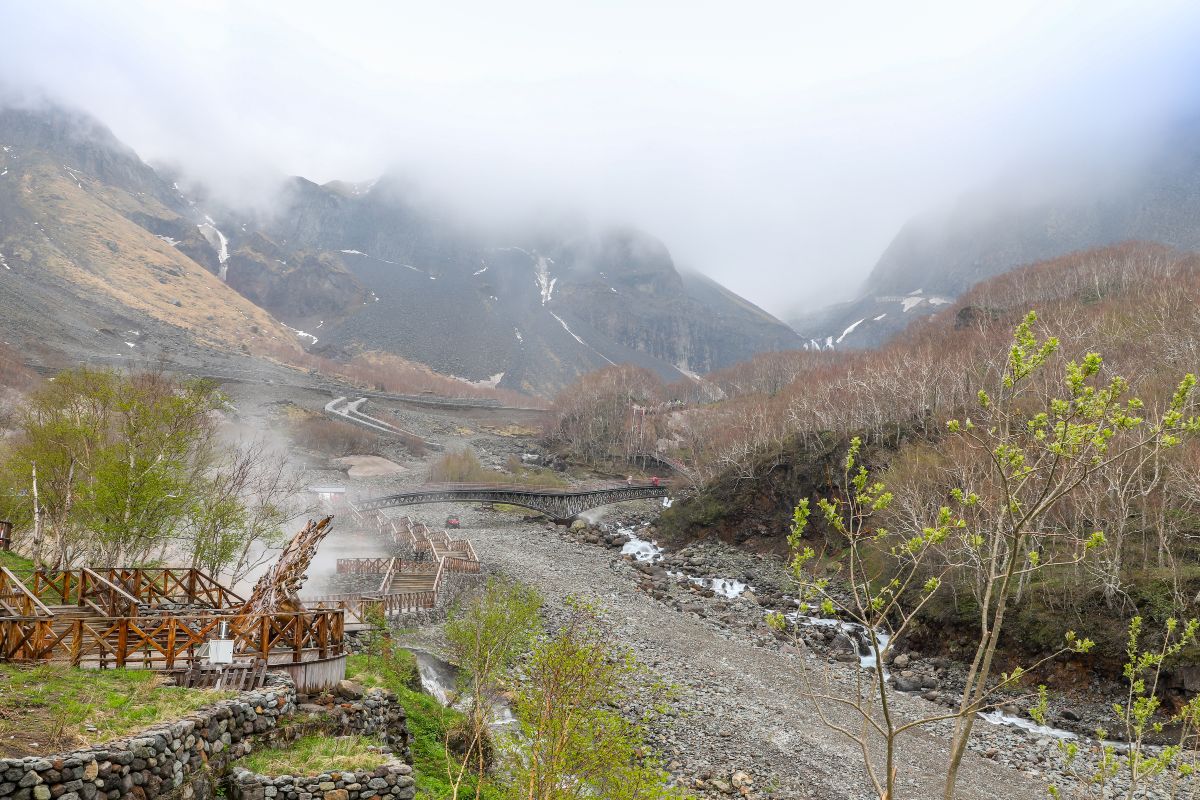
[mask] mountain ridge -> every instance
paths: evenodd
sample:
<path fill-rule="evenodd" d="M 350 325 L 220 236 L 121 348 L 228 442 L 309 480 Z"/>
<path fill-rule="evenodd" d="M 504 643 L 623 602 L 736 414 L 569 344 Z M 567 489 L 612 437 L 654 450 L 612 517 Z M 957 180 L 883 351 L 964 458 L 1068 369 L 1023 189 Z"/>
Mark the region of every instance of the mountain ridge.
<path fill-rule="evenodd" d="M 672 380 L 726 366 L 761 351 L 799 347 L 800 341 L 786 325 L 711 281 L 681 277 L 664 243 L 631 227 L 592 231 L 581 225 L 557 223 L 500 232 L 486 229 L 422 200 L 402 178 L 390 174 L 367 184 L 287 178 L 275 210 L 240 211 L 222 207 L 202 191 L 185 194 L 169 173 L 154 170 L 92 117 L 58 109 L 21 110 L 0 108 L 0 142 L 6 147 L 0 180 L 0 256 L 9 262 L 0 273 L 20 273 L 7 290 L 33 294 L 30 282 L 47 282 L 52 274 L 77 290 L 79 305 L 94 295 L 122 310 L 177 326 L 208 344 L 257 353 L 304 348 L 340 360 L 365 352 L 387 352 L 474 382 L 498 378 L 504 388 L 550 394 L 584 372 L 613 363 L 635 363 Z M 45 222 L 59 244 L 29 245 Z"/>

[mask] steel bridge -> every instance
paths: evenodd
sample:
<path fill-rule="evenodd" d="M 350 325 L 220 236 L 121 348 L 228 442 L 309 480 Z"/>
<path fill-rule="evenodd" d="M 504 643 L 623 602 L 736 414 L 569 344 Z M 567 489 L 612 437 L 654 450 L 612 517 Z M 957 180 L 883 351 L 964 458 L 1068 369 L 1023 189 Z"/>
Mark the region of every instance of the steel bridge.
<path fill-rule="evenodd" d="M 360 501 L 354 505 L 361 512 L 393 507 L 422 504 L 475 502 L 508 504 L 540 512 L 558 521 L 566 521 L 589 509 L 625 501 L 669 497 L 669 486 L 637 483 L 598 488 L 574 490 L 540 489 L 490 484 L 446 484 L 423 487 L 407 492 Z"/>

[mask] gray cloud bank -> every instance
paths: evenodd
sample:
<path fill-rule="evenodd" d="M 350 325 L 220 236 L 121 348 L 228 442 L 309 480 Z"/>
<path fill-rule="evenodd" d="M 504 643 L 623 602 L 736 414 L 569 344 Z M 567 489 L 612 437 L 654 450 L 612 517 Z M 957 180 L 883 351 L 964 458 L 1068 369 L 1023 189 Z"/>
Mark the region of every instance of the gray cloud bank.
<path fill-rule="evenodd" d="M 176 163 L 234 203 L 261 203 L 281 174 L 362 182 L 395 167 L 465 211 L 488 219 L 519 212 L 583 213 L 600 222 L 632 222 L 663 238 L 681 266 L 704 272 L 775 313 L 821 305 L 853 294 L 901 223 L 914 214 L 1026 164 L 1070 165 L 1087 170 L 1114 152 L 1132 152 L 1193 109 L 1200 63 L 1200 8 L 1188 3 L 975 3 L 873 4 L 653 2 L 282 3 L 190 0 L 174 2 L 17 2 L 1 5 L 0 83 L 93 112 L 147 160 Z"/>

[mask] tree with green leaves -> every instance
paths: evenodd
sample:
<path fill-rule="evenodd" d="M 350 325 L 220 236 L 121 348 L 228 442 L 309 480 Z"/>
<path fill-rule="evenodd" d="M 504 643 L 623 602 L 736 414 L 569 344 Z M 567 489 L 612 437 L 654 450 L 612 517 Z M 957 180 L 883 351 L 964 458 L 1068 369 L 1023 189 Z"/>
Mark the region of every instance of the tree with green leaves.
<path fill-rule="evenodd" d="M 492 578 L 481 592 L 471 595 L 451 611 L 446 627 L 446 635 L 459 670 L 459 693 L 466 697 L 465 725 L 459 733 L 462 744 L 462 761 L 458 763 L 447 762 L 447 769 L 453 795 L 457 799 L 468 770 L 473 770 L 477 778 L 475 797 L 479 797 L 484 785 L 483 776 L 489 765 L 491 746 L 488 730 L 494 708 L 511 679 L 513 670 L 542 630 L 539 615 L 543 600 L 535 589 L 519 583 Z"/>
<path fill-rule="evenodd" d="M 668 786 L 666 774 L 654 758 L 645 756 L 644 726 L 648 719 L 662 711 L 667 691 L 661 684 L 648 680 L 630 652 L 616 645 L 597 608 L 573 601 L 568 619 L 554 634 L 541 640 L 530 654 L 515 704 L 520 728 L 520 743 L 510 748 L 513 799 L 528 800 L 574 800 L 601 797 L 611 800 L 656 800 L 683 796 Z M 629 720 L 619 710 L 635 701 L 645 710 L 643 718 Z"/>
<path fill-rule="evenodd" d="M 995 676 L 993 665 L 1011 599 L 1024 578 L 1077 563 L 1106 544 L 1103 530 L 1081 534 L 1075 526 L 1051 526 L 1049 514 L 1102 470 L 1118 465 L 1133 470 L 1200 429 L 1200 420 L 1191 415 L 1196 378 L 1186 374 L 1162 412 L 1151 418 L 1124 378 L 1104 375 L 1102 358 L 1094 353 L 1063 364 L 1059 381 L 1049 375 L 1060 344 L 1053 336 L 1039 340 L 1034 331 L 1036 316 L 1031 312 L 1017 328 L 1008 354 L 992 375 L 993 386 L 979 391 L 973 416 L 949 421 L 943 450 L 964 461 L 944 470 L 953 480 L 943 487 L 943 501 L 925 524 L 893 531 L 879 522 L 896 497 L 860 463 L 860 441 L 854 440 L 845 462 L 842 496 L 818 501 L 825 521 L 846 543 L 844 555 L 834 559 L 843 574 L 836 585 L 810 568 L 818 561 L 816 551 L 802 540 L 811 513 L 806 499 L 797 506 L 790 540 L 795 557 L 792 564 L 803 600 L 864 627 L 879 665 L 888 657 L 879 632 L 902 637 L 951 575 L 972 585 L 979 628 L 959 706 L 948 713 L 917 720 L 895 720 L 889 702 L 889 687 L 880 673 L 853 699 L 812 692 L 819 705 L 833 703 L 849 707 L 859 722 L 855 729 L 829 721 L 860 744 L 870 779 L 880 799 L 895 800 L 898 769 L 894 742 L 904 732 L 946 717 L 955 721 L 943 797 L 951 800 L 977 712 L 986 708 L 999 691 L 1017 686 L 1036 665 Z M 1085 652 L 1093 643 L 1069 632 L 1062 651 Z M 880 737 L 885 743 L 883 764 L 873 763 L 869 742 Z"/>
<path fill-rule="evenodd" d="M 33 391 L 21 416 L 21 432 L 0 461 L 0 513 L 25 528 L 36 519 L 49 532 L 45 548 L 37 535 L 30 550 L 37 565 L 65 569 L 80 563 L 132 565 L 183 555 L 194 565 L 216 574 L 228 569 L 236 580 L 279 538 L 281 524 L 293 515 L 287 504 L 298 488 L 297 478 L 261 444 L 240 445 L 221 441 L 217 412 L 226 406 L 226 398 L 210 380 L 177 380 L 161 374 L 80 368 L 60 374 Z"/>
<path fill-rule="evenodd" d="M 1126 659 L 1123 669 L 1127 692 L 1125 701 L 1112 705 L 1120 735 L 1125 746 L 1120 754 L 1110 740 L 1110 732 L 1103 728 L 1096 731 L 1096 739 L 1102 743 L 1098 762 L 1083 766 L 1079 745 L 1070 740 L 1059 740 L 1058 745 L 1068 768 L 1079 781 L 1081 796 L 1111 797 L 1115 777 L 1124 777 L 1126 800 L 1141 796 L 1140 790 L 1157 776 L 1168 774 L 1170 797 L 1177 797 L 1181 781 L 1196 775 L 1194 748 L 1190 759 L 1185 758 L 1185 747 L 1194 740 L 1196 723 L 1200 720 L 1200 696 L 1185 705 L 1169 720 L 1178 724 L 1178 737 L 1174 743 L 1152 750 L 1147 743 L 1150 734 L 1161 735 L 1166 727 L 1161 719 L 1162 703 L 1159 686 L 1166 665 L 1188 647 L 1196 645 L 1200 622 L 1193 619 L 1182 624 L 1175 618 L 1166 619 L 1160 643 L 1142 648 L 1143 619 L 1138 615 L 1129 622 Z M 1045 702 L 1031 708 L 1031 716 L 1041 724 L 1046 724 Z M 1055 799 L 1066 797 L 1063 788 L 1053 784 L 1048 787 L 1050 795 Z"/>

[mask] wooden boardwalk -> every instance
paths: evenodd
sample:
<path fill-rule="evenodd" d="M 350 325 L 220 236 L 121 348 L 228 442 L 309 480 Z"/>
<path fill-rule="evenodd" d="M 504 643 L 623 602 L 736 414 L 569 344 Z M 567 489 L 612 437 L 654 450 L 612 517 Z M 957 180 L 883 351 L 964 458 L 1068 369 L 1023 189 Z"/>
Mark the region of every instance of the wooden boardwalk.
<path fill-rule="evenodd" d="M 388 618 L 436 608 L 449 574 L 480 574 L 483 570 L 470 540 L 454 538 L 446 530 L 432 529 L 407 517 L 391 518 L 378 511 L 363 512 L 351 505 L 350 514 L 361 527 L 376 529 L 409 557 L 338 558 L 335 566 L 339 574 L 379 575 L 379 591 L 372 593 L 345 593 L 304 598 L 308 608 L 340 608 L 347 613 L 346 629 L 351 632 L 368 627 L 368 619 L 376 613 Z"/>

